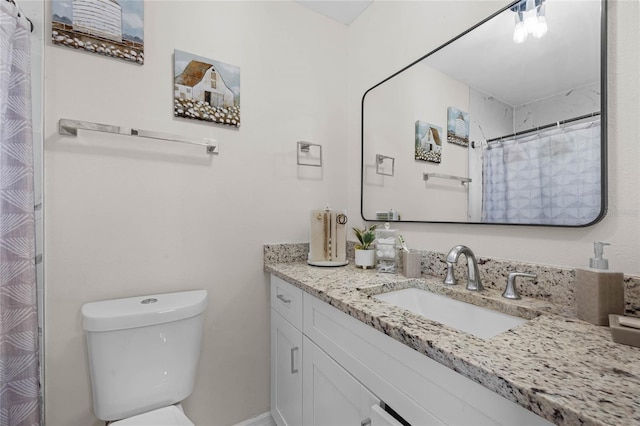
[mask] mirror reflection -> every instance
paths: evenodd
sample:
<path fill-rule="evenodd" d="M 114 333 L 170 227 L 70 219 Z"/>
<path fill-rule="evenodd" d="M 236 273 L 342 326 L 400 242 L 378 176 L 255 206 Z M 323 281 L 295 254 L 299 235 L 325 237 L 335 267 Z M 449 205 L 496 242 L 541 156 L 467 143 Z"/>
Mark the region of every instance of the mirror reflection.
<path fill-rule="evenodd" d="M 467 32 L 365 92 L 362 107 L 362 215 L 365 220 L 385 220 L 396 217 L 401 221 L 450 222 L 568 226 L 586 226 L 603 218 L 606 200 L 605 157 L 605 98 L 602 85 L 605 54 L 603 44 L 606 32 L 602 25 L 605 2 L 585 0 L 529 0 L 514 3 Z M 394 174 L 379 173 L 380 156 L 394 158 Z"/>

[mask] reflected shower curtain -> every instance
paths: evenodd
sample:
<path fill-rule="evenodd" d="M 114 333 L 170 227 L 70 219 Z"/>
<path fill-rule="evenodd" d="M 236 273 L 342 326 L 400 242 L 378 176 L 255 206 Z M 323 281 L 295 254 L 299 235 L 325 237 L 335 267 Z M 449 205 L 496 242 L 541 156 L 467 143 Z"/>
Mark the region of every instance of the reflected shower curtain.
<path fill-rule="evenodd" d="M 30 25 L 14 5 L 4 0 L 0 0 L 0 426 L 40 425 L 37 298 L 35 275 L 34 204 L 30 77 Z"/>
<path fill-rule="evenodd" d="M 601 197 L 600 122 L 588 122 L 544 131 L 523 137 L 492 144 L 483 150 L 483 198 L 482 221 L 490 223 L 513 223 L 571 225 L 584 224 L 594 221 L 600 211 Z"/>

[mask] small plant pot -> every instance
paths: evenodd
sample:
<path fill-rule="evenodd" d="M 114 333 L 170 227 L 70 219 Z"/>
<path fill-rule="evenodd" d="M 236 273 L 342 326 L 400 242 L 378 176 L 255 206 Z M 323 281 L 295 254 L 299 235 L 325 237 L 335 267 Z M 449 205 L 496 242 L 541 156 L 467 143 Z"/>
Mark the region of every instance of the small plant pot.
<path fill-rule="evenodd" d="M 355 250 L 355 265 L 364 269 L 371 268 L 375 267 L 375 250 Z"/>

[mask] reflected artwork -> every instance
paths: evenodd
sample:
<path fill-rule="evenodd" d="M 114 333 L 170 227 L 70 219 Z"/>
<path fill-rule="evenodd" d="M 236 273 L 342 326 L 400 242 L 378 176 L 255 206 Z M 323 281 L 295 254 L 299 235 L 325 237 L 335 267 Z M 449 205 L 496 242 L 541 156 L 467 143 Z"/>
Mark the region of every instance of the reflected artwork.
<path fill-rule="evenodd" d="M 441 162 L 442 143 L 441 138 L 442 128 L 423 121 L 419 120 L 415 122 L 415 160 L 439 163 Z"/>
<path fill-rule="evenodd" d="M 468 148 L 469 142 L 469 114 L 454 107 L 448 107 L 447 134 L 447 141 L 450 143 L 463 146 Z"/>

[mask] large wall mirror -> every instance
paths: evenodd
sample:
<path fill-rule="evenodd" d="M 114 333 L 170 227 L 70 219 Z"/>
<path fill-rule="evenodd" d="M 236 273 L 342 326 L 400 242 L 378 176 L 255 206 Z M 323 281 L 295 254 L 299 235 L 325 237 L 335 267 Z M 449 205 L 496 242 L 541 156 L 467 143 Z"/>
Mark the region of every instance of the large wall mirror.
<path fill-rule="evenodd" d="M 526 0 L 511 4 L 454 39 L 399 71 L 367 91 L 362 100 L 362 160 L 361 211 L 364 220 L 565 226 L 588 226 L 602 219 L 606 207 L 606 0 Z"/>

